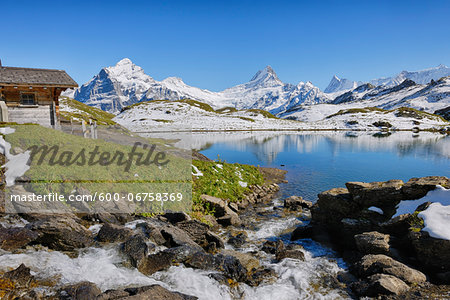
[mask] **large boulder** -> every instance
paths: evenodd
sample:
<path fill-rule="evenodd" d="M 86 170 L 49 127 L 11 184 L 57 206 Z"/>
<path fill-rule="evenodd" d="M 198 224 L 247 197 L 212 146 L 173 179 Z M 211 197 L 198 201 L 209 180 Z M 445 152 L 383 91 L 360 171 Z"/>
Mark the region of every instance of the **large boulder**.
<path fill-rule="evenodd" d="M 184 212 L 176 212 L 168 211 L 159 217 L 166 220 L 172 224 L 175 224 L 179 222 L 192 220 L 191 219 L 191 217 L 187 214 Z"/>
<path fill-rule="evenodd" d="M 426 276 L 421 272 L 417 270 L 411 268 L 385 255 L 380 254 L 376 255 L 367 255 L 362 258 L 359 262 L 354 265 L 355 269 L 360 276 L 367 277 L 378 273 L 390 275 L 394 276 L 409 284 L 416 284 L 421 283 L 426 281 Z"/>
<path fill-rule="evenodd" d="M 217 219 L 218 223 L 223 226 L 240 226 L 242 223 L 236 211 L 236 208 L 233 208 L 228 205 L 227 201 L 219 198 L 207 195 L 201 195 L 201 199 L 205 202 L 207 206 L 214 211 L 214 215 Z"/>
<path fill-rule="evenodd" d="M 225 209 L 225 214 L 221 217 L 217 218 L 217 221 L 220 225 L 225 226 L 239 226 L 243 223 L 242 222 L 238 214 L 230 208 L 227 206 Z"/>
<path fill-rule="evenodd" d="M 245 269 L 248 274 L 252 273 L 253 272 L 260 267 L 260 264 L 258 259 L 257 259 L 253 256 L 252 255 L 236 251 L 226 249 L 228 250 L 222 250 L 221 254 L 225 256 L 231 256 L 237 259 L 240 263 Z"/>
<path fill-rule="evenodd" d="M 401 189 L 404 184 L 402 180 L 390 180 L 385 182 L 373 182 L 369 183 L 359 182 L 347 182 L 346 186 L 352 196 L 354 201 L 358 203 L 361 207 L 366 208 L 373 206 L 384 208 L 394 208 L 403 198 L 402 190 Z"/>
<path fill-rule="evenodd" d="M 416 255 L 417 260 L 422 263 L 423 267 L 428 270 L 439 273 L 444 272 L 450 271 L 450 241 L 448 240 L 434 238 L 429 236 L 428 232 L 421 231 L 419 232 L 411 231 L 408 236 L 413 248 Z"/>
<path fill-rule="evenodd" d="M 302 197 L 298 196 L 293 196 L 286 198 L 284 201 L 284 206 L 285 208 L 290 210 L 295 211 L 303 209 L 309 209 L 312 207 L 313 203 L 309 201 L 303 199 Z"/>
<path fill-rule="evenodd" d="M 59 299 L 64 300 L 96 300 L 99 295 L 101 294 L 101 290 L 93 283 L 85 281 L 86 282 L 82 282 L 70 285 L 64 286 L 59 292 Z"/>
<path fill-rule="evenodd" d="M 366 232 L 361 234 L 354 235 L 357 250 L 364 254 L 381 254 L 390 255 L 390 244 L 389 246 L 390 237 L 389 235 L 380 233 L 375 231 L 370 232 Z"/>
<path fill-rule="evenodd" d="M 38 233 L 29 229 L 21 227 L 14 227 L 12 228 L 0 228 L 0 248 L 8 251 L 12 251 L 23 247 L 34 241 L 39 237 Z"/>
<path fill-rule="evenodd" d="M 138 267 L 141 261 L 145 258 L 149 251 L 149 247 L 144 238 L 140 233 L 129 238 L 123 243 L 122 243 L 120 248 L 122 253 L 124 253 L 128 258 L 130 262 L 133 267 Z"/>
<path fill-rule="evenodd" d="M 159 285 L 153 285 L 149 286 L 135 288 L 129 288 L 125 289 L 129 294 L 129 296 L 123 299 L 130 300 L 194 300 L 198 298 L 196 297 L 184 294 L 177 292 L 173 292 L 168 290 L 164 288 Z"/>
<path fill-rule="evenodd" d="M 224 244 L 222 240 L 216 235 L 209 230 L 210 227 L 206 224 L 198 221 L 199 220 L 186 220 L 177 223 L 176 226 L 186 232 L 193 241 L 205 249 L 212 247 L 210 243 L 214 243 L 213 247 L 218 248 L 223 248 Z"/>
<path fill-rule="evenodd" d="M 359 208 L 357 204 L 353 201 L 352 197 L 348 190 L 343 188 L 333 188 L 333 189 L 325 191 L 319 194 L 317 204 L 319 210 L 312 209 L 312 217 L 314 221 L 318 219 L 327 223 L 332 223 L 339 222 L 343 218 L 348 218 L 355 215 L 355 213 L 359 212 Z"/>
<path fill-rule="evenodd" d="M 31 275 L 30 268 L 26 267 L 23 263 L 17 268 L 15 269 L 5 273 L 3 276 L 4 279 L 7 279 L 13 282 L 14 282 L 16 288 L 21 287 L 27 287 L 31 285 L 34 281 L 34 276 Z"/>
<path fill-rule="evenodd" d="M 83 226 L 77 223 L 76 219 L 67 217 L 55 216 L 37 220 L 26 225 L 26 228 L 39 234 L 39 237 L 34 241 L 54 250 L 67 251 L 71 251 L 77 248 L 84 248 L 92 245 L 94 241 L 91 232 Z"/>
<path fill-rule="evenodd" d="M 201 195 L 201 198 L 212 211 L 213 209 L 215 217 L 221 217 L 226 214 L 225 213 L 225 209 L 229 206 L 227 206 L 227 202 L 219 198 L 207 195 Z"/>
<path fill-rule="evenodd" d="M 101 228 L 97 236 L 97 240 L 100 242 L 114 243 L 117 242 L 123 242 L 133 234 L 133 232 L 131 229 L 118 225 L 113 224 L 105 223 Z"/>
<path fill-rule="evenodd" d="M 169 268 L 171 265 L 185 262 L 187 260 L 192 257 L 196 252 L 204 252 L 197 247 L 191 247 L 187 245 L 182 246 L 166 249 L 157 253 L 148 255 L 143 259 L 140 262 L 138 266 L 139 271 L 146 275 L 150 275 L 156 272 Z"/>
<path fill-rule="evenodd" d="M 368 296 L 376 297 L 380 295 L 393 295 L 397 296 L 409 290 L 409 286 L 405 282 L 398 278 L 390 275 L 384 274 L 376 274 L 367 278 L 368 285 L 366 293 L 367 297 Z"/>
<path fill-rule="evenodd" d="M 430 190 L 434 190 L 438 184 L 439 185 L 448 188 L 450 187 L 450 182 L 448 178 L 443 176 L 430 176 L 426 177 L 416 178 L 411 178 L 402 188 L 402 192 L 404 196 L 404 199 L 410 199 L 408 200 L 418 199 L 424 197 Z"/>
<path fill-rule="evenodd" d="M 200 248 L 200 247 L 190 236 L 187 232 L 183 230 L 173 226 L 169 225 L 164 227 L 160 229 L 160 232 L 165 241 L 164 245 L 168 247 L 176 247 L 186 245 L 188 245 L 192 247 Z"/>
<path fill-rule="evenodd" d="M 290 248 L 286 248 L 284 244 L 281 240 L 279 240 L 275 242 L 275 256 L 277 261 L 280 261 L 286 258 L 296 259 L 301 260 L 303 261 L 305 258 L 304 254 L 302 250 L 298 248 L 296 249 Z"/>

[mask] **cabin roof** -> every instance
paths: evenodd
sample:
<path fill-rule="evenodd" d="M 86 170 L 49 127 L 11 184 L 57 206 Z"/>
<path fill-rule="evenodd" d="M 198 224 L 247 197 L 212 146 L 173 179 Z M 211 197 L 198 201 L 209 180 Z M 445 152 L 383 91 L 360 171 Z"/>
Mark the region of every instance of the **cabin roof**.
<path fill-rule="evenodd" d="M 31 68 L 9 67 L 5 67 L 1 66 L 0 69 L 0 85 L 4 84 L 13 85 L 45 85 L 61 87 L 78 87 L 78 85 L 64 70 L 42 69 Z"/>

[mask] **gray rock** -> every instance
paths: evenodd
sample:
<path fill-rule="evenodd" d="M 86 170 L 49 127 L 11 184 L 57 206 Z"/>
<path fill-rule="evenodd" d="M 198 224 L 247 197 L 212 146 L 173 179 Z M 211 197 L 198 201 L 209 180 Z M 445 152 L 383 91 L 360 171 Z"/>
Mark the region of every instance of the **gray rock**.
<path fill-rule="evenodd" d="M 22 287 L 28 287 L 34 280 L 34 276 L 32 276 L 30 272 L 30 268 L 26 267 L 23 263 L 17 268 L 15 269 L 5 273 L 3 276 L 4 279 L 8 279 L 14 282 L 15 284 L 15 288 Z"/>
<path fill-rule="evenodd" d="M 209 226 L 208 225 L 197 220 L 188 220 L 186 221 L 182 221 L 177 223 L 176 226 L 186 232 L 192 240 L 201 246 L 206 246 L 207 244 L 206 238 L 206 234 L 209 230 Z"/>
<path fill-rule="evenodd" d="M 236 226 L 236 227 L 241 225 L 243 223 L 242 222 L 238 214 L 231 209 L 227 206 L 225 209 L 225 215 L 217 219 L 217 222 L 223 226 L 231 226 L 229 225 Z"/>
<path fill-rule="evenodd" d="M 192 239 L 189 234 L 185 231 L 176 227 L 170 225 L 160 229 L 161 234 L 165 240 L 164 244 L 168 247 L 175 247 L 184 245 L 188 245 L 192 247 L 200 248 L 200 246 L 193 240 Z"/>
<path fill-rule="evenodd" d="M 389 235 L 380 233 L 375 231 L 370 232 L 361 233 L 354 236 L 357 248 L 361 253 L 366 254 L 381 254 L 390 255 L 390 244 L 389 246 L 390 237 Z"/>
<path fill-rule="evenodd" d="M 348 217 L 353 216 L 355 212 L 359 211 L 359 207 L 357 205 L 353 200 L 348 190 L 343 188 L 333 188 L 333 189 L 323 192 L 318 195 L 318 199 L 317 203 L 323 213 L 333 216 L 333 219 L 339 219 L 343 217 Z"/>
<path fill-rule="evenodd" d="M 138 266 L 138 270 L 142 273 L 146 275 L 150 275 L 156 272 L 169 268 L 171 265 L 185 262 L 187 260 L 192 257 L 195 253 L 203 251 L 195 247 L 191 247 L 187 245 L 185 245 L 164 250 L 157 253 L 148 255 L 148 256 L 141 260 L 140 264 Z"/>
<path fill-rule="evenodd" d="M 118 225 L 113 224 L 105 223 L 101 228 L 97 236 L 97 240 L 101 242 L 113 243 L 118 242 L 122 242 L 129 238 L 133 233 L 131 229 Z"/>
<path fill-rule="evenodd" d="M 424 268 L 433 272 L 446 272 L 450 271 L 450 241 L 448 240 L 434 238 L 430 237 L 428 233 L 423 231 L 417 232 L 411 231 L 408 236 L 409 240 L 410 240 L 418 261 L 421 262 Z"/>
<path fill-rule="evenodd" d="M 187 214 L 184 212 L 176 212 L 168 211 L 163 214 L 162 217 L 168 220 L 169 223 L 175 224 L 179 222 L 192 220 L 191 219 L 191 217 Z"/>
<path fill-rule="evenodd" d="M 54 217 L 48 217 L 33 222 L 26 225 L 27 229 L 37 232 L 40 236 L 34 241 L 54 250 L 69 251 L 79 248 L 84 248 L 93 244 L 93 238 L 91 232 L 83 226 L 76 222 L 76 219 L 65 217 L 56 216 Z"/>
<path fill-rule="evenodd" d="M 246 274 L 250 274 L 260 267 L 260 265 L 259 260 L 252 256 L 252 255 L 232 250 L 222 250 L 221 253 L 224 256 L 229 256 L 233 257 L 239 261 L 239 262 L 245 270 Z"/>
<path fill-rule="evenodd" d="M 302 197 L 298 196 L 292 196 L 290 197 L 285 199 L 284 202 L 284 206 L 285 208 L 290 210 L 295 211 L 302 209 L 309 209 L 312 207 L 313 203 L 309 201 L 303 199 Z"/>
<path fill-rule="evenodd" d="M 225 215 L 225 211 L 228 207 L 226 201 L 223 200 L 219 198 L 207 195 L 201 195 L 201 199 L 212 209 L 214 210 L 214 215 L 217 217 L 221 217 Z"/>
<path fill-rule="evenodd" d="M 390 275 L 382 274 L 377 274 L 370 276 L 367 280 L 369 284 L 367 291 L 367 295 L 375 297 L 381 295 L 399 295 L 409 290 L 409 286 L 405 282 L 398 278 Z"/>
<path fill-rule="evenodd" d="M 403 199 L 403 195 L 401 189 L 404 184 L 402 180 L 392 180 L 384 182 L 373 182 L 369 183 L 359 182 L 347 182 L 346 186 L 353 198 L 353 200 L 363 207 L 367 208 L 371 206 L 374 206 L 383 208 L 387 207 L 392 209 Z"/>
<path fill-rule="evenodd" d="M 130 237 L 121 245 L 121 252 L 125 254 L 129 258 L 130 262 L 133 267 L 138 267 L 139 264 L 146 256 L 148 254 L 149 248 L 142 235 L 138 234 Z"/>
<path fill-rule="evenodd" d="M 0 228 L 0 248 L 9 251 L 15 250 L 23 247 L 34 241 L 39 237 L 38 233 L 29 229 L 21 227 L 13 227 L 11 228 Z"/>
<path fill-rule="evenodd" d="M 85 281 L 86 282 L 82 282 L 75 284 L 66 286 L 61 289 L 59 293 L 59 299 L 64 300 L 96 300 L 99 295 L 101 294 L 101 290 L 93 283 Z"/>
<path fill-rule="evenodd" d="M 292 232 L 291 237 L 291 241 L 294 241 L 300 239 L 306 238 L 310 238 L 313 236 L 314 232 L 314 227 L 311 225 L 309 224 L 305 226 L 299 226 Z"/>
<path fill-rule="evenodd" d="M 247 234 L 244 232 L 239 232 L 237 235 L 233 236 L 228 239 L 228 244 L 232 245 L 233 247 L 238 248 L 245 244 L 247 240 Z"/>
<path fill-rule="evenodd" d="M 380 273 L 394 276 L 400 279 L 409 284 L 416 284 L 421 283 L 426 281 L 426 276 L 421 272 L 417 270 L 411 268 L 385 255 L 379 254 L 377 255 L 367 255 L 362 258 L 355 266 L 357 271 L 360 276 L 369 276 Z"/>
<path fill-rule="evenodd" d="M 281 240 L 278 240 L 275 244 L 275 256 L 277 261 L 280 261 L 286 258 L 298 259 L 303 261 L 305 257 L 304 258 L 304 253 L 299 249 L 286 249 L 285 245 L 284 244 Z"/>
<path fill-rule="evenodd" d="M 97 296 L 96 300 L 111 300 L 122 299 L 127 297 L 131 295 L 127 292 L 123 290 L 108 290 L 106 291 L 100 295 Z"/>
<path fill-rule="evenodd" d="M 166 289 L 158 285 L 152 285 L 148 286 L 136 288 L 132 288 L 124 289 L 131 295 L 122 299 L 129 300 L 194 300 L 199 298 L 192 296 L 188 295 L 177 292 L 173 292 Z"/>
<path fill-rule="evenodd" d="M 440 185 L 446 187 L 450 187 L 450 182 L 448 178 L 443 176 L 430 176 L 426 177 L 416 178 L 411 178 L 402 188 L 402 192 L 404 195 L 404 199 L 408 199 L 412 200 L 421 198 L 425 196 L 429 191 L 435 189 L 436 185 Z"/>

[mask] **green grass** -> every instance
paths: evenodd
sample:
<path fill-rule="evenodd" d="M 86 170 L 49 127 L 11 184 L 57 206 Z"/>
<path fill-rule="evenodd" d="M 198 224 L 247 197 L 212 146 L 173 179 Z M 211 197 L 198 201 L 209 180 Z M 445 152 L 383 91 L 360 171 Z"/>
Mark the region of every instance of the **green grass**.
<path fill-rule="evenodd" d="M 229 113 L 238 112 L 238 110 L 234 107 L 226 107 L 218 109 L 215 111 L 218 113 Z"/>
<path fill-rule="evenodd" d="M 245 111 L 252 113 L 260 114 L 267 118 L 275 119 L 279 119 L 278 118 L 269 112 L 264 110 L 256 109 L 249 109 Z"/>
<path fill-rule="evenodd" d="M 154 119 L 152 120 L 157 122 L 164 123 L 172 123 L 175 122 L 171 120 L 159 119 Z"/>
<path fill-rule="evenodd" d="M 246 121 L 255 122 L 255 120 L 251 118 L 239 116 L 238 118 Z"/>
<path fill-rule="evenodd" d="M 409 117 L 419 119 L 424 119 L 424 118 L 432 120 L 436 120 L 445 122 L 449 122 L 442 117 L 441 116 L 430 113 L 412 108 L 406 107 L 400 107 L 400 108 L 388 111 L 391 112 L 395 112 L 396 117 Z"/>
<path fill-rule="evenodd" d="M 67 97 L 60 97 L 59 101 L 60 103 L 70 107 L 79 111 L 75 113 L 71 112 L 60 111 L 61 117 L 68 120 L 84 120 L 89 123 L 89 119 L 97 122 L 98 125 L 114 125 L 116 124 L 112 119 L 116 116 L 97 108 L 89 106 L 85 104 L 71 98 Z"/>
<path fill-rule="evenodd" d="M 426 118 L 427 119 L 441 121 L 446 122 L 446 120 L 441 116 L 411 108 L 407 107 L 402 107 L 390 110 L 386 110 L 376 107 L 368 107 L 364 108 L 354 108 L 341 110 L 334 114 L 330 115 L 326 117 L 328 119 L 336 116 L 348 114 L 364 113 L 368 113 L 376 111 L 382 113 L 394 113 L 398 117 L 408 117 L 418 119 L 422 119 Z"/>
<path fill-rule="evenodd" d="M 410 230 L 415 231 L 413 232 L 418 232 L 422 230 L 423 227 L 424 229 L 424 221 L 422 218 L 418 217 L 418 214 L 421 212 L 419 211 L 415 211 L 409 218 L 408 222 L 410 226 Z"/>
<path fill-rule="evenodd" d="M 193 165 L 197 167 L 204 175 L 193 179 L 193 197 L 194 211 L 203 211 L 210 214 L 210 210 L 199 197 L 204 194 L 225 199 L 227 199 L 232 202 L 237 202 L 250 190 L 249 186 L 257 184 L 261 185 L 264 183 L 264 179 L 257 167 L 248 165 L 235 164 L 231 164 L 223 162 L 193 161 Z M 239 184 L 239 180 L 248 184 L 247 187 L 243 187 Z M 222 164 L 222 168 L 217 167 L 217 164 Z"/>
<path fill-rule="evenodd" d="M 191 160 L 166 152 L 170 163 L 165 167 L 159 168 L 155 164 L 147 165 L 138 165 L 133 163 L 127 172 L 125 166 L 115 163 L 108 165 L 95 164 L 91 165 L 86 164 L 80 165 L 74 164 L 70 166 L 50 165 L 51 154 L 46 156 L 42 164 L 37 163 L 38 157 L 32 161 L 31 167 L 24 175 L 30 179 L 27 189 L 41 195 L 53 192 L 70 194 L 75 190 L 83 189 L 88 191 L 92 194 L 96 192 L 101 193 L 112 192 L 121 194 L 150 192 L 154 186 L 158 185 L 162 192 L 174 192 L 176 186 L 183 190 L 186 183 L 190 184 L 191 174 L 190 166 Z M 6 141 L 12 144 L 13 149 L 17 147 L 26 150 L 35 145 L 39 146 L 46 145 L 50 147 L 55 145 L 59 147 L 59 154 L 69 150 L 73 154 L 72 159 L 84 149 L 86 156 L 97 147 L 99 152 L 107 152 L 113 155 L 119 151 L 126 155 L 131 152 L 132 146 L 97 140 L 90 139 L 68 134 L 55 130 L 36 125 L 20 126 L 9 126 L 17 129 L 14 133 L 6 135 Z M 153 209 L 156 203 L 149 203 L 148 209 Z M 171 179 L 174 183 L 166 184 Z"/>
<path fill-rule="evenodd" d="M 388 112 L 385 110 L 380 108 L 374 107 L 367 107 L 365 108 L 355 108 L 340 110 L 336 113 L 328 116 L 326 118 L 328 119 L 336 116 L 348 114 L 363 113 L 367 113 L 375 111 L 380 112 Z"/>
<path fill-rule="evenodd" d="M 89 166 L 81 166 L 73 165 L 69 167 L 57 165 L 50 166 L 49 162 L 51 155 L 47 155 L 41 165 L 37 165 L 37 158 L 32 161 L 31 168 L 24 174 L 30 181 L 26 186 L 27 190 L 40 194 L 47 194 L 51 192 L 70 194 L 74 191 L 82 189 L 91 193 L 97 192 L 102 193 L 111 192 L 124 194 L 133 193 L 151 192 L 152 184 L 164 183 L 168 180 L 180 181 L 162 187 L 167 192 L 174 192 L 174 188 L 178 187 L 192 196 L 192 202 L 186 201 L 171 209 L 178 210 L 193 211 L 193 216 L 201 220 L 205 214 L 212 214 L 211 210 L 199 197 L 204 194 L 226 199 L 232 202 L 239 202 L 250 190 L 249 186 L 257 184 L 264 185 L 264 177 L 256 166 L 207 161 L 191 161 L 168 153 L 171 164 L 178 167 L 158 169 L 155 165 L 145 166 L 133 165 L 129 172 L 124 172 L 124 167 L 116 164 L 108 166 L 93 165 Z M 7 125 L 16 128 L 15 132 L 6 136 L 7 141 L 13 146 L 25 150 L 34 145 L 56 145 L 60 147 L 59 153 L 69 150 L 74 153 L 78 153 L 83 149 L 88 153 L 98 146 L 100 152 L 107 151 L 113 153 L 117 151 L 130 152 L 131 147 L 101 140 L 94 140 L 72 135 L 37 125 Z M 134 212 L 144 215 L 160 212 L 160 207 L 154 203 Z M 191 176 L 191 163 L 202 172 L 203 176 Z M 247 187 L 242 187 L 239 182 L 247 182 Z M 193 188 L 186 191 L 186 185 Z M 223 168 L 218 167 L 219 163 Z M 136 173 L 140 177 L 135 177 Z M 165 209 L 169 209 L 166 205 Z"/>
<path fill-rule="evenodd" d="M 205 103 L 198 101 L 190 99 L 184 99 L 180 100 L 151 100 L 137 103 L 123 108 L 122 112 L 138 106 L 150 104 L 155 103 L 184 103 L 189 105 L 194 106 L 209 112 L 215 112 L 215 110 L 209 105 Z"/>
<path fill-rule="evenodd" d="M 122 112 L 138 106 L 150 104 L 155 103 L 182 103 L 197 107 L 205 111 L 210 112 L 221 114 L 230 113 L 235 113 L 240 111 L 252 114 L 258 114 L 262 115 L 266 118 L 275 119 L 280 119 L 275 116 L 269 112 L 262 110 L 258 109 L 238 110 L 233 107 L 226 107 L 215 110 L 209 105 L 205 103 L 198 101 L 190 99 L 183 99 L 181 100 L 151 100 L 138 103 L 128 106 L 122 109 Z M 241 119 L 249 121 L 254 123 L 254 120 L 246 117 L 242 117 Z M 174 109 L 176 113 L 179 109 Z"/>

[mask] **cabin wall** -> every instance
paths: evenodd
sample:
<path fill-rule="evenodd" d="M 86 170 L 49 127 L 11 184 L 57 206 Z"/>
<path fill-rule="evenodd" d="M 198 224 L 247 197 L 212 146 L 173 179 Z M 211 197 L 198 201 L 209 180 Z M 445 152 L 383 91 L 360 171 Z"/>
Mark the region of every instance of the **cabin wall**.
<path fill-rule="evenodd" d="M 38 124 L 47 127 L 52 127 L 51 120 L 51 110 L 50 105 L 38 105 L 40 106 L 27 108 L 25 107 L 8 107 L 9 122 L 14 122 L 19 124 L 30 123 Z"/>
<path fill-rule="evenodd" d="M 55 120 L 55 125 L 59 125 L 59 108 L 58 97 L 62 90 L 50 86 L 46 88 L 42 87 L 16 86 L 18 87 L 10 86 L 4 86 L 0 91 L 2 98 L 5 102 L 8 112 L 8 122 L 15 122 L 20 124 L 27 123 L 33 123 L 48 127 L 52 127 L 52 119 Z M 22 105 L 20 101 L 21 99 L 21 93 L 33 93 L 35 96 L 35 105 Z"/>
<path fill-rule="evenodd" d="M 20 106 L 20 97 L 21 93 L 31 93 L 35 94 L 35 98 L 38 105 L 50 105 L 53 100 L 53 96 L 54 88 L 34 87 L 31 89 L 28 87 L 20 87 L 15 88 L 12 86 L 5 86 L 2 90 L 3 96 L 8 107 Z"/>

